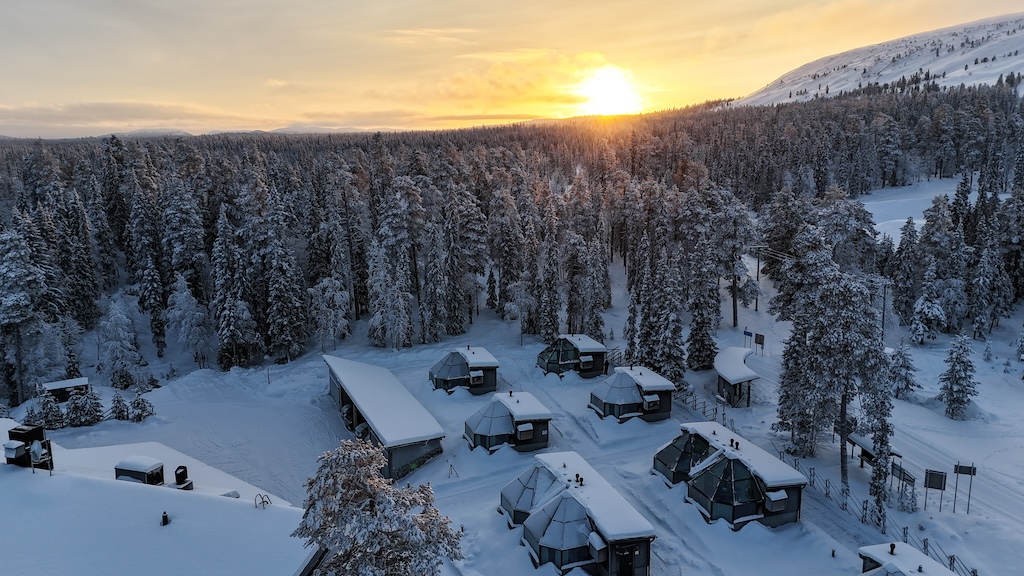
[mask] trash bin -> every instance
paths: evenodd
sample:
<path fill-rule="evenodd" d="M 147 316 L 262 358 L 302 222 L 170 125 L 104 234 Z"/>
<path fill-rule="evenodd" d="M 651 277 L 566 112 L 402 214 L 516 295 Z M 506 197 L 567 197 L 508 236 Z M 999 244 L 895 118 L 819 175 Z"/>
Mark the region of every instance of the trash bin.
<path fill-rule="evenodd" d="M 182 465 L 175 468 L 175 484 L 180 486 L 185 484 L 188 479 L 188 471 L 186 466 Z"/>

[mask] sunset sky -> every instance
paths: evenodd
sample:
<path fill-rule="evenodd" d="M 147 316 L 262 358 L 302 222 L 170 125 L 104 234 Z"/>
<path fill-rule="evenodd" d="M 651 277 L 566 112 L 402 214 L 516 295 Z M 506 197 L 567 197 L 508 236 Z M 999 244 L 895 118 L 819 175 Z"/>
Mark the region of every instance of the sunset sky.
<path fill-rule="evenodd" d="M 587 1 L 345 0 L 0 0 L 0 135 L 23 137 L 67 137 L 156 128 L 181 129 L 195 134 L 213 131 L 316 127 L 375 129 L 430 129 L 513 122 L 537 118 L 660 110 L 715 99 L 745 96 L 797 66 L 826 55 L 903 36 L 1021 10 L 1020 0 L 740 0 L 700 3 L 677 0 Z"/>

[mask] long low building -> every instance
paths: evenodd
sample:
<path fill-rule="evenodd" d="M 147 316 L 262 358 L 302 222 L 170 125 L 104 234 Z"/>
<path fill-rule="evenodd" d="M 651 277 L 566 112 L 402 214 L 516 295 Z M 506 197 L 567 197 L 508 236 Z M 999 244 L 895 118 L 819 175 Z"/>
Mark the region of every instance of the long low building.
<path fill-rule="evenodd" d="M 533 466 L 502 488 L 500 511 L 511 525 L 523 524 L 523 542 L 530 550 L 531 559 L 538 566 L 550 562 L 563 574 L 577 567 L 597 576 L 648 576 L 650 572 L 650 546 L 656 536 L 653 526 L 576 452 L 557 452 L 537 455 Z"/>
<path fill-rule="evenodd" d="M 350 430 L 385 448 L 388 463 L 383 475 L 395 479 L 399 479 L 442 451 L 441 441 L 445 435 L 441 425 L 386 368 L 328 355 L 323 355 L 329 369 L 330 393 Z"/>

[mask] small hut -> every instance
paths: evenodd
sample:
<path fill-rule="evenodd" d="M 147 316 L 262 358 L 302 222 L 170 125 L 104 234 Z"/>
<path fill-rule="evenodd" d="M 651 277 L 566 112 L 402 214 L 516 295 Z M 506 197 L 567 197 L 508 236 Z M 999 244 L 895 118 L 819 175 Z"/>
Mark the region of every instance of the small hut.
<path fill-rule="evenodd" d="M 858 551 L 862 562 L 862 574 L 872 576 L 914 576 L 923 574 L 930 576 L 955 576 L 954 572 L 928 555 L 909 544 L 901 542 L 886 543 L 861 547 Z"/>
<path fill-rule="evenodd" d="M 51 394 L 57 402 L 67 402 L 71 396 L 77 393 L 86 394 L 89 389 L 89 382 L 87 377 L 78 377 L 80 378 L 69 379 L 51 382 L 42 384 L 42 388 Z"/>
<path fill-rule="evenodd" d="M 115 465 L 115 478 L 119 480 L 126 480 L 151 485 L 163 486 L 165 482 L 164 475 L 164 464 L 158 459 L 146 456 L 130 456 L 125 458 Z"/>
<path fill-rule="evenodd" d="M 501 444 L 508 443 L 515 449 L 522 452 L 540 449 L 548 446 L 548 435 L 549 423 L 552 417 L 551 412 L 531 394 L 524 392 L 510 392 L 506 395 L 502 393 L 494 394 L 490 403 L 466 420 L 464 436 L 472 449 L 481 445 L 489 451 L 497 449 Z"/>
<path fill-rule="evenodd" d="M 605 363 L 607 355 L 607 347 L 588 336 L 576 334 L 561 334 L 556 341 L 543 350 L 537 357 L 537 365 L 546 373 L 554 372 L 560 374 L 564 372 L 575 370 L 583 377 L 588 378 L 594 377 L 605 373 Z"/>
<path fill-rule="evenodd" d="M 750 405 L 750 383 L 760 377 L 757 373 L 748 368 L 745 363 L 745 358 L 752 353 L 752 349 L 739 347 L 728 347 L 717 354 L 714 360 L 714 368 L 718 374 L 717 383 L 717 393 L 733 407 L 738 407 L 744 400 L 748 408 Z"/>
<path fill-rule="evenodd" d="M 472 394 L 477 395 L 495 391 L 497 387 L 497 371 L 499 364 L 492 354 L 483 348 L 467 346 L 450 352 L 430 369 L 429 377 L 435 389 L 443 389 L 451 392 L 456 386 L 466 386 Z"/>
<path fill-rule="evenodd" d="M 577 567 L 597 576 L 648 576 L 650 572 L 650 546 L 656 535 L 651 524 L 581 457 L 575 451 L 536 455 L 534 465 L 502 489 L 500 512 L 507 517 L 510 527 L 521 523 L 523 527 L 522 543 L 528 547 L 531 558 L 536 566 L 551 562 L 563 575 Z"/>
<path fill-rule="evenodd" d="M 589 405 L 602 419 L 607 416 L 615 416 L 620 423 L 639 415 L 644 421 L 656 421 L 668 418 L 671 414 L 671 394 L 676 388 L 672 382 L 647 367 L 615 367 L 613 374 L 604 380 L 592 391 Z"/>
<path fill-rule="evenodd" d="M 754 519 L 770 528 L 799 520 L 803 489 L 808 482 L 805 476 L 777 458 L 716 422 L 683 423 L 680 428 L 692 436 L 698 435 L 709 443 L 708 456 L 698 463 L 694 463 L 689 471 L 687 500 L 697 506 L 707 521 L 723 518 L 737 529 Z"/>

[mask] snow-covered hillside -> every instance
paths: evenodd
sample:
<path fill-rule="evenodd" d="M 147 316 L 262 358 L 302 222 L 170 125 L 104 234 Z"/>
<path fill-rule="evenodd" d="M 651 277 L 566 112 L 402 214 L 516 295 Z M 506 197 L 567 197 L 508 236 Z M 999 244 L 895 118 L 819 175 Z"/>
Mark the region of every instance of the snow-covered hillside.
<path fill-rule="evenodd" d="M 991 84 L 1011 72 L 1024 74 L 1024 13 L 1017 13 L 918 34 L 825 57 L 797 68 L 750 95 L 738 100 L 733 104 L 758 105 L 806 101 L 818 97 L 832 96 L 873 84 L 892 84 L 904 79 L 909 82 L 916 73 L 922 82 L 933 81 L 940 86 L 956 86 L 962 84 Z"/>

